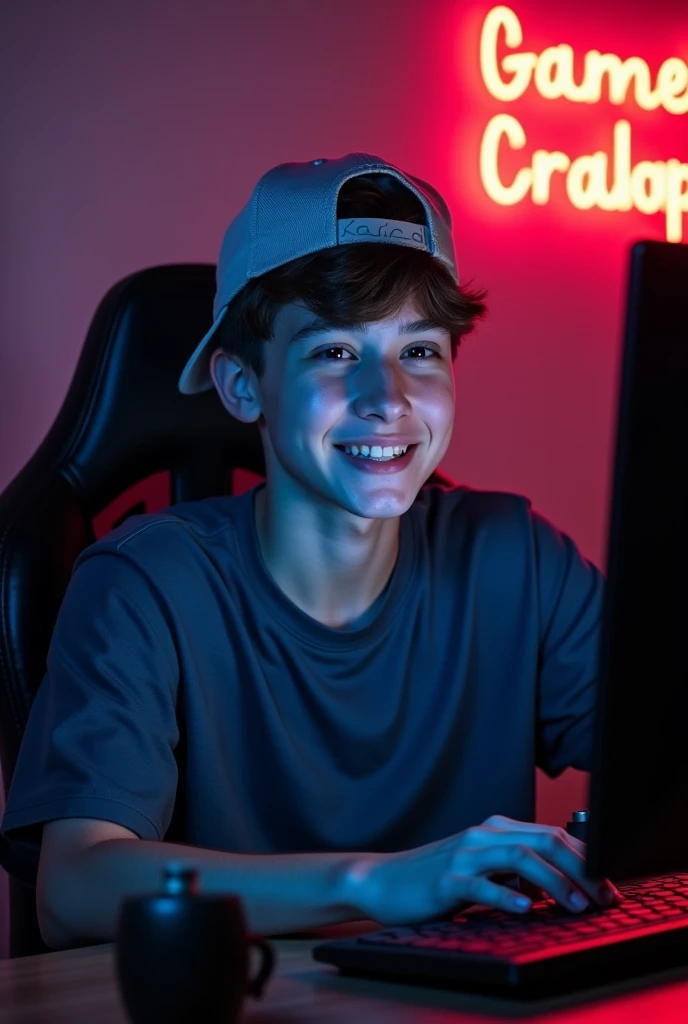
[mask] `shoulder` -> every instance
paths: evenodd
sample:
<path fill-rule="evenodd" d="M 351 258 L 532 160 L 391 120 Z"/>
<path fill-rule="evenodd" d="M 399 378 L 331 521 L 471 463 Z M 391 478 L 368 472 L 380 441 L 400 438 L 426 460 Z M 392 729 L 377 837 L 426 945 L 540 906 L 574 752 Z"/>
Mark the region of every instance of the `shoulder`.
<path fill-rule="evenodd" d="M 456 551 L 487 568 L 545 575 L 567 573 L 576 565 L 587 572 L 600 573 L 582 553 L 574 540 L 534 507 L 530 498 L 522 494 L 508 491 L 479 489 L 463 485 L 448 487 L 439 483 L 423 487 L 413 506 L 413 514 L 421 523 L 422 531 L 433 545 L 438 545 L 448 553 Z"/>
<path fill-rule="evenodd" d="M 235 527 L 234 515 L 236 498 L 221 496 L 178 504 L 156 512 L 130 516 L 125 522 L 83 550 L 74 563 L 73 572 L 84 563 L 99 556 L 116 555 L 119 559 L 100 559 L 101 562 L 125 561 L 140 567 L 157 565 L 162 568 L 172 557 L 178 567 L 186 558 L 197 556 L 202 550 L 212 546 L 223 535 L 232 534 Z"/>

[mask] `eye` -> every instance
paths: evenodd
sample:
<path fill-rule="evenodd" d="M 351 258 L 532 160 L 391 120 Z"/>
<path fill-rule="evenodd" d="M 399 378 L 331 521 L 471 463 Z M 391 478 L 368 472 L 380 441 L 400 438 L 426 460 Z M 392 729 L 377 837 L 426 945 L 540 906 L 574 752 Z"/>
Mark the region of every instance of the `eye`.
<path fill-rule="evenodd" d="M 417 344 L 407 349 L 405 354 L 412 351 L 418 350 L 430 352 L 433 357 L 442 359 L 442 357 L 439 351 L 429 346 L 420 344 Z M 319 359 L 328 353 L 337 351 L 346 352 L 351 351 L 341 346 L 332 346 L 315 353 L 311 358 Z M 342 359 L 326 359 L 322 361 L 340 362 L 345 361 Z M 427 361 L 428 357 L 421 359 L 415 359 L 412 361 Z"/>

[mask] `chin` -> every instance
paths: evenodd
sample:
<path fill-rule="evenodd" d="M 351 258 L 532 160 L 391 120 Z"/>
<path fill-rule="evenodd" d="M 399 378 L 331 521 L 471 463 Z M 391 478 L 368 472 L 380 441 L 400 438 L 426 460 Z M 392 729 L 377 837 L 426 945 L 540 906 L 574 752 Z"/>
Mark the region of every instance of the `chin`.
<path fill-rule="evenodd" d="M 417 492 L 392 497 L 389 493 L 372 496 L 366 501 L 353 499 L 350 505 L 344 506 L 352 513 L 366 519 L 397 519 L 410 509 L 417 496 Z"/>

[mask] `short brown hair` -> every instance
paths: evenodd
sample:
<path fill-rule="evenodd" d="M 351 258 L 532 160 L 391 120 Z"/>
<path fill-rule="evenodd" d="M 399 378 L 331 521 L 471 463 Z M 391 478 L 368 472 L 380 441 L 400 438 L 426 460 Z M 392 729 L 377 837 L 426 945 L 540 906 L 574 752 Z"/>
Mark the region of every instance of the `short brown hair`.
<path fill-rule="evenodd" d="M 337 246 L 298 258 L 249 282 L 231 301 L 216 336 L 220 348 L 262 377 L 265 369 L 265 342 L 272 339 L 275 318 L 281 305 L 300 301 L 313 312 L 343 329 L 354 323 L 369 323 L 395 315 L 407 301 L 414 300 L 422 315 L 450 332 L 453 360 L 462 337 L 472 331 L 477 320 L 486 313 L 485 293 L 456 285 L 448 269 L 438 260 L 425 251 L 393 244 L 362 243 Z M 394 175 L 372 174 L 349 179 L 341 188 L 337 208 L 337 218 L 360 217 L 379 217 L 426 224 L 425 212 L 419 200 Z"/>

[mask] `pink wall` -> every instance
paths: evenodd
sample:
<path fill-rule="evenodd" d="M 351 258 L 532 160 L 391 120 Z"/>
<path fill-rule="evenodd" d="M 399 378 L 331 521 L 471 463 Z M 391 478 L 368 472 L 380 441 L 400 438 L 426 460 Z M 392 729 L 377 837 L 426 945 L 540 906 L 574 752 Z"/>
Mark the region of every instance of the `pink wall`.
<path fill-rule="evenodd" d="M 637 237 L 665 238 L 665 215 L 573 210 L 558 179 L 549 205 L 496 206 L 486 195 L 477 176 L 480 136 L 490 118 L 503 111 L 518 117 L 529 139 L 522 153 L 504 156 L 504 179 L 515 174 L 535 148 L 563 149 L 573 157 L 610 147 L 613 124 L 622 116 L 632 123 L 635 160 L 688 159 L 686 117 L 640 110 L 632 99 L 619 108 L 605 98 L 596 106 L 542 100 L 533 89 L 512 105 L 489 97 L 478 71 L 480 25 L 493 4 L 447 0 L 253 0 L 245 4 L 223 0 L 120 0 L 115 4 L 78 0 L 28 0 L 4 6 L 0 59 L 2 233 L 0 242 L 0 490 L 17 474 L 49 430 L 66 392 L 91 318 L 99 299 L 116 280 L 140 268 L 170 261 L 214 261 L 225 226 L 246 201 L 257 178 L 273 164 L 359 150 L 379 154 L 437 185 L 452 207 L 460 272 L 489 290 L 490 318 L 457 357 L 457 427 L 442 467 L 452 476 L 478 486 L 523 492 L 603 567 L 626 249 Z M 688 17 L 684 0 L 630 0 L 553 5 L 545 0 L 512 0 L 526 36 L 521 51 L 570 42 L 578 57 L 590 49 L 645 57 L 654 73 L 668 56 L 688 57 Z M 570 771 L 555 783 L 540 779 L 539 820 L 560 823 L 584 799 L 585 776 Z"/>

